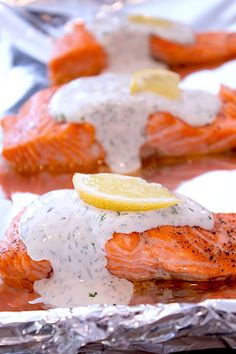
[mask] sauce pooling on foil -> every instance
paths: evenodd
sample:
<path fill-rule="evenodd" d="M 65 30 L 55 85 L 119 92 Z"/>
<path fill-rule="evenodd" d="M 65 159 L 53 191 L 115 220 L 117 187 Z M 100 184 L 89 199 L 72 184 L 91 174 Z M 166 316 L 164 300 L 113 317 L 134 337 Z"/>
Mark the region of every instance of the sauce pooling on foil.
<path fill-rule="evenodd" d="M 131 95 L 129 89 L 130 76 L 108 73 L 102 75 L 94 77 L 77 79 L 59 89 L 52 99 L 49 108 L 51 114 L 59 121 L 63 121 L 76 123 L 89 122 L 95 127 L 97 141 L 101 143 L 105 150 L 106 154 L 106 161 L 113 171 L 119 173 L 128 173 L 136 170 L 141 166 L 140 157 L 140 148 L 146 142 L 145 129 L 148 117 L 155 112 L 168 112 L 193 126 L 199 127 L 213 122 L 220 108 L 221 104 L 218 96 L 202 91 L 182 90 L 179 99 L 169 99 L 163 96 L 148 92 Z"/>
<path fill-rule="evenodd" d="M 72 306 L 85 305 L 97 303 L 102 304 L 129 304 L 133 293 L 133 284 L 125 279 L 120 279 L 110 274 L 106 268 L 105 244 L 115 232 L 123 233 L 140 232 L 162 225 L 170 225 L 179 226 L 183 225 L 198 226 L 208 230 L 213 228 L 213 217 L 211 213 L 197 203 L 185 197 L 181 197 L 182 201 L 179 205 L 157 210 L 142 212 L 120 212 L 98 209 L 83 202 L 74 190 L 60 190 L 50 192 L 40 197 L 27 208 L 22 218 L 20 228 L 20 237 L 26 246 L 28 255 L 36 261 L 49 260 L 53 269 L 53 275 L 48 279 L 44 279 L 36 282 L 34 288 L 43 298 L 46 303 L 56 306 Z"/>

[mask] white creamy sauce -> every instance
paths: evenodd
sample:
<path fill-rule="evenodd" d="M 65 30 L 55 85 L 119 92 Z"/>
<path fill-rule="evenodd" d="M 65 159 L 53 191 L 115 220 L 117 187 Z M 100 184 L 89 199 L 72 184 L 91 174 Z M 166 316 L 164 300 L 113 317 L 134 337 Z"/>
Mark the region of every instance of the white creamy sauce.
<path fill-rule="evenodd" d="M 202 91 L 189 91 L 182 90 L 181 95 L 179 99 L 171 99 L 152 93 L 143 93 L 131 95 L 129 89 L 130 76 L 111 73 L 107 73 L 94 77 L 77 79 L 59 89 L 52 99 L 49 108 L 51 114 L 59 121 L 63 120 L 69 122 L 80 123 L 86 121 L 91 123 L 96 129 L 96 138 L 103 146 L 106 152 L 106 160 L 112 171 L 122 173 L 128 173 L 137 170 L 140 166 L 140 148 L 146 141 L 145 128 L 149 115 L 156 112 L 168 112 L 180 118 L 187 123 L 193 126 L 203 126 L 212 122 L 220 109 L 221 103 L 219 97 Z"/>
<path fill-rule="evenodd" d="M 165 39 L 184 44 L 190 44 L 194 42 L 195 38 L 193 30 L 185 24 L 174 22 L 169 26 L 151 26 L 143 24 L 138 24 L 130 22 L 126 17 L 115 17 L 111 16 L 104 18 L 104 17 L 96 19 L 86 25 L 95 36 L 98 42 L 102 44 L 108 54 L 109 64 L 107 71 L 114 72 L 127 73 L 142 69 L 149 67 L 155 67 L 159 66 L 166 67 L 166 65 L 159 63 L 151 57 L 149 46 L 149 37 L 151 34 L 155 34 Z"/>
<path fill-rule="evenodd" d="M 213 229 L 213 216 L 209 211 L 190 199 L 181 196 L 182 203 L 176 206 L 158 210 L 142 212 L 118 212 L 99 209 L 84 203 L 74 190 L 60 190 L 50 192 L 40 197 L 29 206 L 23 215 L 20 228 L 20 236 L 27 248 L 28 253 L 33 260 L 49 260 L 52 266 L 53 273 L 50 278 L 35 282 L 35 290 L 43 297 L 45 302 L 57 306 L 73 306 L 93 304 L 129 304 L 133 291 L 133 286 L 131 282 L 111 275 L 106 268 L 106 260 L 104 248 L 107 240 L 111 239 L 114 232 L 129 233 L 134 231 L 141 232 L 158 226 L 165 225 L 182 226 L 180 225 L 199 226 L 205 229 Z"/>

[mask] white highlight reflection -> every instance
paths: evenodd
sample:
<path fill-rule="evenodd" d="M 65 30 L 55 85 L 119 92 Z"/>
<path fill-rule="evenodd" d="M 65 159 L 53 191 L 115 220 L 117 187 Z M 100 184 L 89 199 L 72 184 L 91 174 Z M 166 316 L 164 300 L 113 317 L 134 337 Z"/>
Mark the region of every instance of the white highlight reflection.
<path fill-rule="evenodd" d="M 205 207 L 214 212 L 224 212 L 228 213 L 232 212 L 236 212 L 236 170 L 232 171 L 219 171 L 209 172 L 195 178 L 190 181 L 185 182 L 178 187 L 176 191 L 189 197 L 201 204 Z"/>

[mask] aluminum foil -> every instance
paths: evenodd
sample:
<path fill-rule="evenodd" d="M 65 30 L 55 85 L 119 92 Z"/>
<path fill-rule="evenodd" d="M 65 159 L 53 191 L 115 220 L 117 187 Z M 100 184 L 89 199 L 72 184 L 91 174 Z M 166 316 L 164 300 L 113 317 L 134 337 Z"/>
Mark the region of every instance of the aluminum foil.
<path fill-rule="evenodd" d="M 65 353 L 69 354 L 80 353 L 141 353 L 145 352 L 154 353 L 166 353 L 215 348 L 236 348 L 236 301 L 223 299 L 208 299 L 201 302 L 192 301 L 188 303 L 178 302 L 131 306 L 99 306 L 79 307 L 71 309 L 54 309 L 41 311 L 5 312 L 0 312 L 0 353 Z M 5 93 L 10 99 L 1 103 L 0 108 L 1 115 L 11 112 L 15 112 L 25 99 L 40 88 L 45 87 L 47 83 L 45 66 L 39 60 L 33 59 L 9 44 L 9 39 L 4 38 L 0 43 L 0 48 L 3 59 L 0 66 L 0 75 L 4 80 Z M 159 7 L 160 15 L 164 16 L 165 12 L 172 18 L 192 23 L 196 29 L 202 28 L 207 29 L 225 27 L 232 27 L 234 23 L 233 10 L 236 6 L 234 1 L 213 0 L 208 2 L 198 0 L 198 7 L 192 5 L 197 1 L 173 0 L 163 1 L 151 1 L 137 6 L 148 10 Z M 103 2 L 83 1 L 81 8 L 76 1 L 67 2 L 66 8 L 61 1 L 32 2 L 30 9 L 40 15 L 44 13 L 52 14 L 57 10 L 70 17 L 76 14 L 84 13 L 85 17 L 90 16 L 102 8 L 109 11 L 115 8 L 113 2 Z M 232 75 L 227 76 L 224 71 L 220 79 L 231 79 Z M 186 10 L 173 11 L 174 5 Z M 127 8 L 132 7 L 129 1 Z M 229 73 L 232 73 L 231 67 Z"/>
<path fill-rule="evenodd" d="M 166 353 L 198 349 L 223 348 L 236 348 L 236 302 L 232 300 L 208 300 L 194 305 L 173 303 L 168 305 L 159 304 L 155 305 L 141 305 L 132 307 L 122 306 L 102 306 L 80 307 L 72 309 L 56 309 L 45 311 L 10 313 L 1 313 L 0 318 L 1 323 L 0 344 L 4 351 L 0 352 L 21 353 L 66 353 L 71 354 L 78 353 L 101 353 L 105 351 L 108 353 L 136 351 L 144 351 L 152 353 Z"/>

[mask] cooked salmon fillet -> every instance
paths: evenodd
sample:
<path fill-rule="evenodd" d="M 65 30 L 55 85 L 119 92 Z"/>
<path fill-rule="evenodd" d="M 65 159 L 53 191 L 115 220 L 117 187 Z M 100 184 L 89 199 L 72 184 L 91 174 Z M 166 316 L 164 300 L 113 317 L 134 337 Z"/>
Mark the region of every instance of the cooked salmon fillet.
<path fill-rule="evenodd" d="M 54 88 L 48 88 L 37 93 L 24 104 L 19 112 L 16 116 L 8 116 L 3 119 L 2 124 L 4 138 L 3 139 L 3 149 L 2 153 L 4 157 L 15 170 L 22 172 L 33 172 L 45 169 L 55 171 L 69 171 L 77 168 L 82 171 L 97 170 L 97 162 L 104 159 L 104 153 L 102 148 L 95 140 L 95 130 L 89 123 L 76 124 L 58 123 L 49 115 L 48 110 L 49 102 L 56 89 Z"/>
<path fill-rule="evenodd" d="M 154 35 L 150 36 L 150 46 L 151 54 L 157 59 L 169 64 L 172 69 L 179 66 L 183 66 L 209 64 L 220 64 L 236 57 L 236 33 L 218 32 L 208 32 L 196 34 L 196 39 L 195 43 L 186 45 L 170 41 Z"/>
<path fill-rule="evenodd" d="M 107 56 L 102 46 L 98 43 L 93 35 L 85 27 L 83 23 L 75 23 L 71 29 L 71 30 L 55 41 L 51 59 L 48 64 L 49 78 L 52 84 L 55 85 L 62 84 L 72 80 L 78 77 L 85 76 L 95 75 L 101 72 L 102 69 L 106 67 L 107 63 Z"/>
<path fill-rule="evenodd" d="M 98 168 L 105 160 L 105 152 L 101 145 L 96 141 L 96 133 L 94 128 L 91 124 L 85 123 L 78 124 L 74 123 L 61 123 L 56 121 L 48 114 L 48 106 L 55 89 L 49 88 L 36 93 L 22 108 L 18 115 L 5 117 L 2 122 L 3 134 L 3 156 L 15 170 L 22 172 L 29 173 L 41 170 L 47 170 L 65 172 L 78 170 L 82 172 L 96 172 Z M 203 155 L 227 151 L 236 147 L 236 92 L 223 86 L 219 94 L 223 104 L 221 110 L 211 124 L 200 127 L 194 127 L 182 121 L 180 117 L 175 117 L 166 112 L 154 113 L 147 119 L 146 134 L 146 143 L 141 152 L 141 157 L 147 154 L 153 154 L 157 156 L 170 157 L 196 155 Z"/>
<path fill-rule="evenodd" d="M 150 116 L 149 119 L 146 130 L 147 140 L 147 147 L 155 149 L 159 156 L 176 156 L 197 155 L 201 155 L 214 153 L 218 153 L 232 149 L 236 147 L 236 92 L 224 86 L 221 88 L 220 95 L 222 102 L 222 108 L 212 123 L 201 127 L 194 127 L 181 120 L 181 117 L 175 117 L 168 113 L 156 113 Z"/>
<path fill-rule="evenodd" d="M 48 64 L 49 78 L 53 85 L 65 83 L 79 77 L 99 74 L 103 69 L 109 67 L 109 59 L 103 45 L 97 42 L 93 34 L 81 23 L 75 23 L 68 32 L 56 40 L 53 49 L 52 57 Z M 179 72 L 181 67 L 189 67 L 187 71 L 181 71 L 181 75 L 184 76 L 188 73 L 212 66 L 217 66 L 227 61 L 236 57 L 236 33 L 218 32 L 197 33 L 195 43 L 186 45 L 170 41 L 162 38 L 156 35 L 151 35 L 149 40 L 150 52 L 150 56 L 162 61 L 169 65 L 172 69 Z"/>
<path fill-rule="evenodd" d="M 236 276 L 236 214 L 214 214 L 215 224 L 214 229 L 210 231 L 205 230 L 199 227 L 179 226 L 162 226 L 140 233 L 136 232 L 129 234 L 115 233 L 107 243 L 105 247 L 107 256 L 107 268 L 113 275 L 133 281 L 139 281 L 155 279 L 177 279 L 207 281 L 232 277 Z M 19 236 L 19 222 L 21 214 L 13 222 L 7 232 L 5 241 L 0 244 L 0 274 L 8 284 L 12 286 L 31 289 L 34 281 L 50 276 L 52 270 L 48 261 L 33 261 L 28 255 L 25 247 Z"/>
<path fill-rule="evenodd" d="M 19 289 L 11 287 L 6 284 L 2 281 L 0 281 L 0 311 L 26 311 L 45 310 L 49 307 L 47 306 L 38 300 L 40 296 L 36 293 L 31 291 L 29 291 L 26 289 Z"/>
<path fill-rule="evenodd" d="M 197 227 L 181 226 L 177 227 L 169 226 L 162 226 L 140 233 L 135 232 L 127 235 L 115 233 L 112 239 L 108 241 L 106 245 L 107 259 L 108 260 L 107 267 L 112 274 L 122 278 L 134 281 L 157 279 L 176 279 L 202 281 L 206 281 L 231 277 L 236 276 L 236 214 L 214 214 L 214 229 L 210 231 Z"/>
<path fill-rule="evenodd" d="M 12 222 L 8 230 L 7 231 L 6 236 L 0 247 L 0 272 L 1 276 L 6 283 L 10 286 L 18 288 L 25 288 L 31 290 L 33 285 L 34 281 L 44 278 L 48 277 L 52 269 L 50 264 L 47 260 L 38 262 L 32 260 L 27 254 L 26 247 L 20 239 L 19 234 L 19 225 L 21 217 L 24 211 L 24 209 Z"/>

